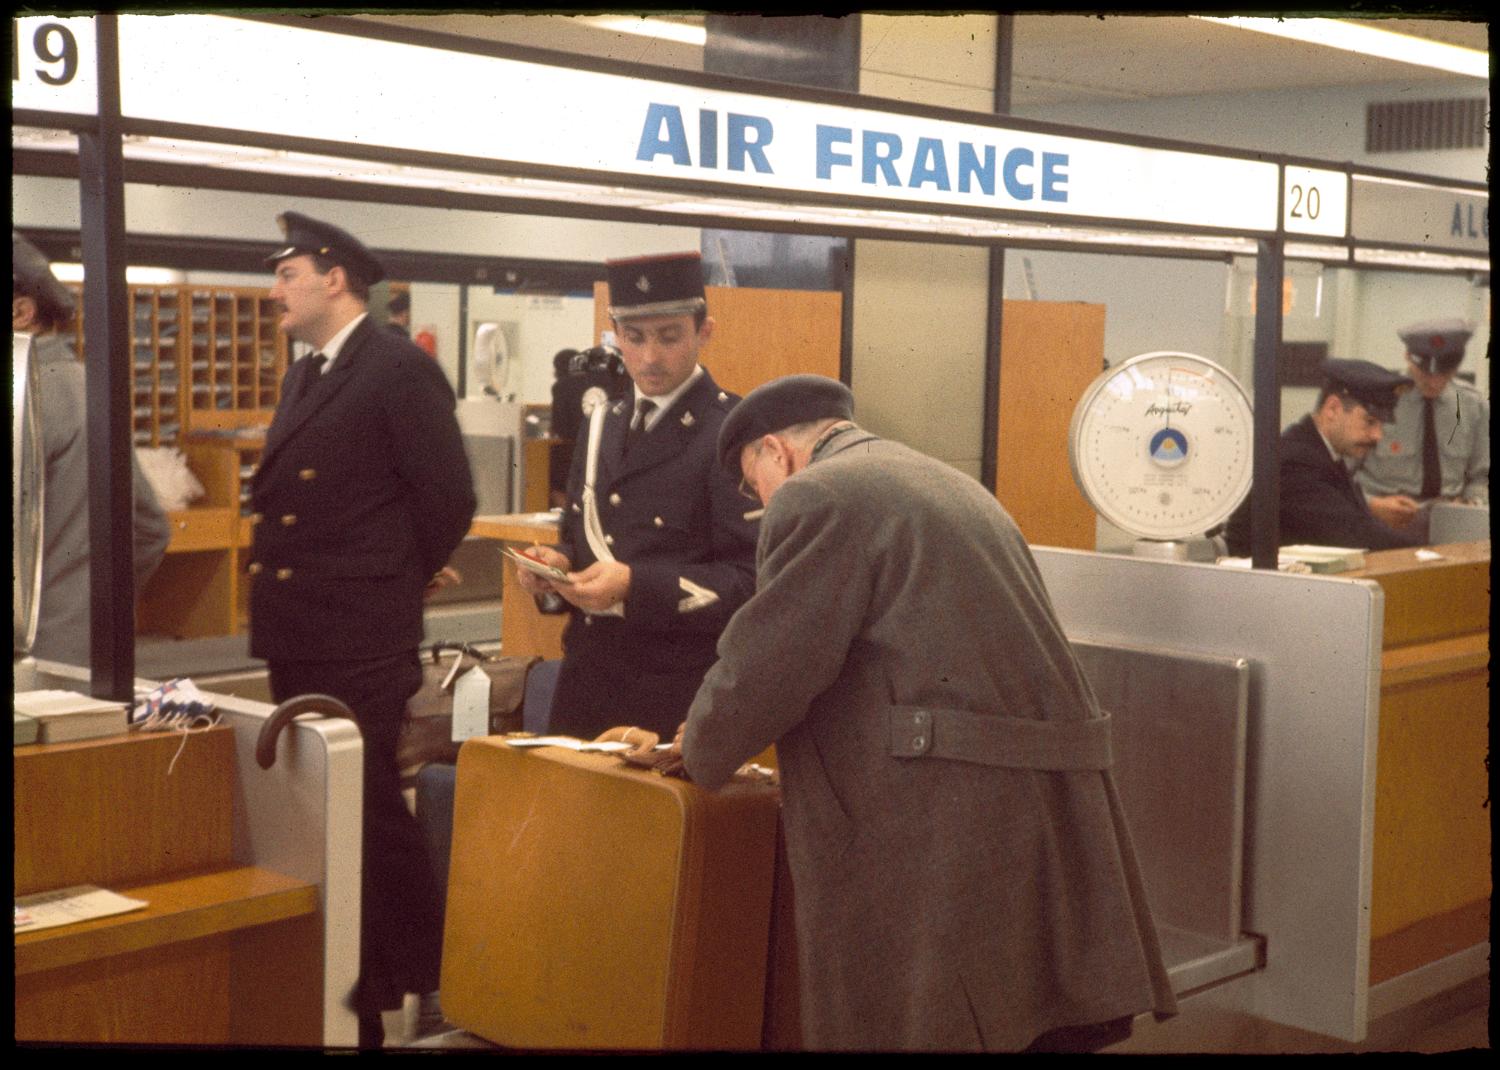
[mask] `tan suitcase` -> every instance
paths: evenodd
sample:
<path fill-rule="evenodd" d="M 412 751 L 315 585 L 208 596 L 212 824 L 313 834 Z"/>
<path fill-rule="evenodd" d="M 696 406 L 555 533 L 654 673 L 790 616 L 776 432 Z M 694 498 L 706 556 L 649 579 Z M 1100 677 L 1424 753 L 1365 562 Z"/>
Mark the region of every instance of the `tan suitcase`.
<path fill-rule="evenodd" d="M 762 1043 L 780 792 L 765 784 L 733 783 L 717 793 L 630 766 L 611 756 L 556 748 L 516 749 L 493 737 L 466 741 L 458 760 L 441 989 L 445 1018 L 459 1027 L 505 1047 L 609 1049 L 757 1049 Z"/>

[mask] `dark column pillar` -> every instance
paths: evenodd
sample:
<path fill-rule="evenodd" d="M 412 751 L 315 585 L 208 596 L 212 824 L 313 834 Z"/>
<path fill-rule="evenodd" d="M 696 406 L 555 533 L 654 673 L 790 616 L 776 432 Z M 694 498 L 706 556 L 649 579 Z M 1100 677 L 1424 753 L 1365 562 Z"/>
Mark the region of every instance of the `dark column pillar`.
<path fill-rule="evenodd" d="M 1005 262 L 1005 248 L 997 243 L 989 249 L 989 299 L 986 327 L 984 390 L 982 400 L 981 482 L 993 494 L 997 485 L 997 466 L 999 395 Z M 999 15 L 998 19 L 994 92 L 994 110 L 997 115 L 1009 115 L 1013 64 L 1014 15 Z"/>
<path fill-rule="evenodd" d="M 95 129 L 80 134 L 79 157 L 83 260 L 86 280 L 84 291 L 86 406 L 89 457 L 91 633 L 91 692 L 97 697 L 126 701 L 133 697 L 134 663 L 134 599 L 132 505 L 132 449 L 128 296 L 125 279 L 123 174 L 119 103 L 118 28 L 113 14 L 97 17 L 98 121 Z"/>
<path fill-rule="evenodd" d="M 1254 353 L 1254 433 L 1253 482 L 1251 490 L 1251 547 L 1252 567 L 1260 569 L 1277 568 L 1279 541 L 1279 483 L 1280 379 L 1277 359 L 1282 335 L 1282 300 L 1284 273 L 1284 242 L 1280 237 L 1258 242 Z"/>

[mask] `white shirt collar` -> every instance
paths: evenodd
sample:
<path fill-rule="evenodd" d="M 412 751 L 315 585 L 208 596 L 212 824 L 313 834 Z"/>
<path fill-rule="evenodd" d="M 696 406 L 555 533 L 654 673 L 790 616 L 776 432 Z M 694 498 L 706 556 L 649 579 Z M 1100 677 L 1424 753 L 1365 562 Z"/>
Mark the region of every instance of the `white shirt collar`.
<path fill-rule="evenodd" d="M 367 317 L 368 312 L 362 312 L 347 324 L 338 332 L 322 347 L 314 352 L 319 352 L 326 356 L 327 360 L 322 369 L 323 374 L 327 373 L 355 328 Z"/>
<path fill-rule="evenodd" d="M 644 430 L 649 431 L 661 419 L 663 415 L 692 385 L 705 371 L 699 363 L 685 381 L 669 394 L 648 398 L 657 406 L 645 420 Z M 638 387 L 633 387 L 632 423 L 640 401 L 646 398 Z"/>

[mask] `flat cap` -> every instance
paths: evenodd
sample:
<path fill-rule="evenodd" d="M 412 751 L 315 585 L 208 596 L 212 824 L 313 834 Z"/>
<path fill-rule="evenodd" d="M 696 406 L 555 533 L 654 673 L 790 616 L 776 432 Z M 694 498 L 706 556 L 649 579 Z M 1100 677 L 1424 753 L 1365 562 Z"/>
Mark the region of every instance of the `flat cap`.
<path fill-rule="evenodd" d="M 1460 319 L 1452 318 L 1419 322 L 1401 328 L 1398 333 L 1408 352 L 1427 373 L 1443 373 L 1455 369 L 1463 360 L 1466 343 L 1473 334 L 1473 325 Z"/>
<path fill-rule="evenodd" d="M 1385 423 L 1391 422 L 1396 401 L 1400 394 L 1413 385 L 1413 380 L 1368 361 L 1333 358 L 1322 361 L 1321 369 L 1330 392 L 1349 397 L 1367 409 L 1371 415 Z"/>
<path fill-rule="evenodd" d="M 684 252 L 608 261 L 605 265 L 609 290 L 608 316 L 616 320 L 645 316 L 691 314 L 706 308 L 701 257 L 699 252 Z"/>
<path fill-rule="evenodd" d="M 735 480 L 740 477 L 740 453 L 744 446 L 766 434 L 774 433 L 799 424 L 829 418 L 852 419 L 854 398 L 848 387 L 836 380 L 819 375 L 797 374 L 775 379 L 754 389 L 733 408 L 721 427 L 718 439 L 718 458 L 721 465 Z"/>
<path fill-rule="evenodd" d="M 327 257 L 367 284 L 377 283 L 385 277 L 384 266 L 360 241 L 339 227 L 293 211 L 287 211 L 277 216 L 277 221 L 286 238 L 287 246 L 266 258 L 266 265 L 273 266 L 285 258 L 297 255 L 319 255 Z"/>
<path fill-rule="evenodd" d="M 50 319 L 67 320 L 73 315 L 75 304 L 72 293 L 52 273 L 49 262 L 42 252 L 13 229 L 13 290 L 32 298 Z"/>

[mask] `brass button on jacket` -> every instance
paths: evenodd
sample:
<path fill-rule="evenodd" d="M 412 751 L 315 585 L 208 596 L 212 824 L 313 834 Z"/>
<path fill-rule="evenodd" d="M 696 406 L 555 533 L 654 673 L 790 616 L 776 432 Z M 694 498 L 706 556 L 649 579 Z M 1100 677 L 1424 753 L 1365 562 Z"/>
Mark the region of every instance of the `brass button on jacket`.
<path fill-rule="evenodd" d="M 291 526 L 296 523 L 297 519 L 296 514 L 285 514 L 280 518 L 283 526 Z"/>
<path fill-rule="evenodd" d="M 257 512 L 249 515 L 248 519 L 250 524 L 253 525 L 259 524 L 263 519 L 263 515 Z"/>
<path fill-rule="evenodd" d="M 251 562 L 247 569 L 248 574 L 253 575 L 259 575 L 263 570 L 263 565 L 259 562 Z"/>
<path fill-rule="evenodd" d="M 305 481 L 310 481 L 316 478 L 317 473 L 315 469 L 311 468 L 306 468 L 299 471 L 299 478 Z"/>
<path fill-rule="evenodd" d="M 292 577 L 292 569 L 288 568 L 279 568 L 276 573 L 276 579 L 283 581 Z"/>

